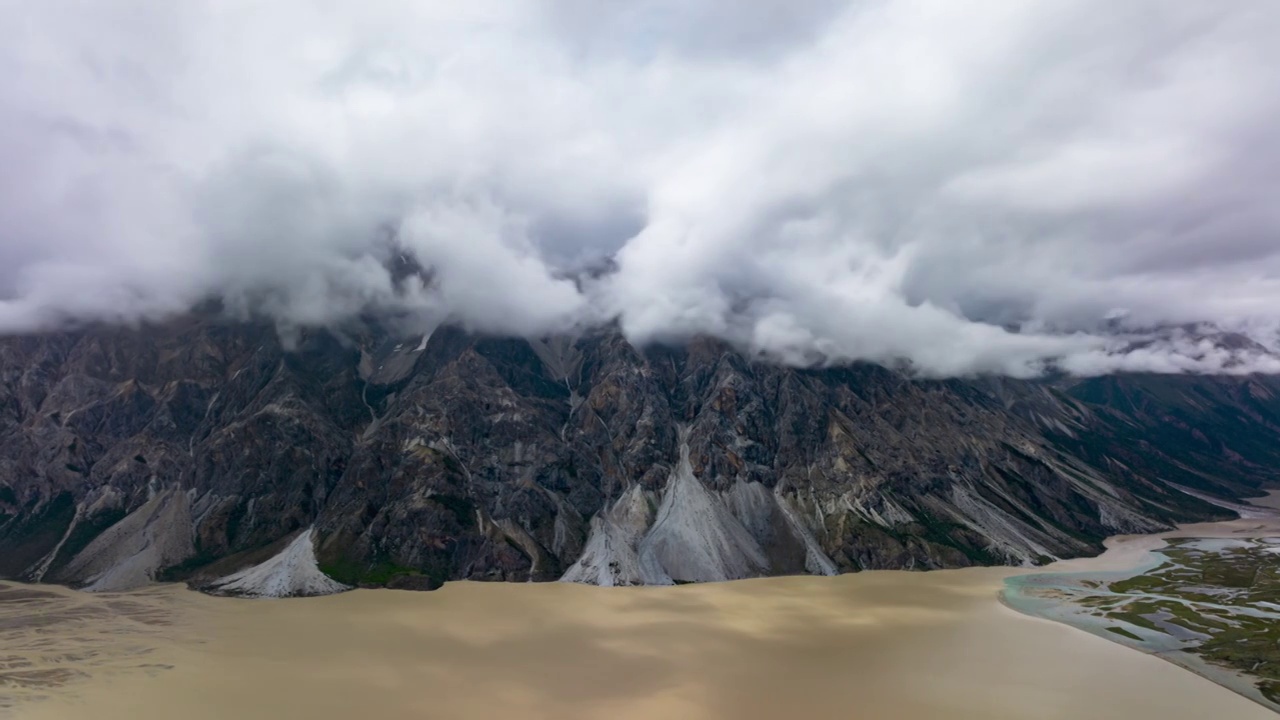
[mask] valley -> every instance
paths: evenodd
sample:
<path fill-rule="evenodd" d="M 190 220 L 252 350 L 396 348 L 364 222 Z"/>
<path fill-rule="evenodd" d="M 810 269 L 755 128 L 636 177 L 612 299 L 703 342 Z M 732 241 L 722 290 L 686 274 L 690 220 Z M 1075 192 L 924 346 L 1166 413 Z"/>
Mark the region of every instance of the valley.
<path fill-rule="evenodd" d="M 1166 545 L 1149 548 L 1130 568 L 1037 573 L 1007 578 L 1002 597 L 1011 607 L 1035 616 L 1059 621 L 1164 659 L 1218 682 L 1280 713 L 1280 524 L 1275 515 L 1259 512 L 1230 524 L 1185 527 L 1164 535 Z M 1260 506 L 1274 506 L 1277 493 L 1270 494 Z M 1151 542 L 1149 538 L 1131 540 L 1140 547 Z"/>
<path fill-rule="evenodd" d="M 189 718 L 275 718 L 285 713 L 323 720 L 365 715 L 467 718 L 618 718 L 763 719 L 790 715 L 916 720 L 944 717 L 962 720 L 1068 719 L 1259 720 L 1275 716 L 1257 702 L 1157 657 L 1063 622 L 1032 617 L 1003 604 L 998 596 L 1021 572 L 1012 568 L 972 568 L 926 572 L 874 571 L 831 577 L 796 576 L 659 587 L 605 588 L 580 584 L 452 582 L 432 593 L 361 589 L 323 597 L 252 601 L 214 597 L 171 584 L 120 593 L 82 593 L 58 587 L 6 586 L 21 601 L 0 600 L 0 640 L 11 658 L 0 678 L 0 713 L 37 720 Z M 1159 535 L 1110 538 L 1102 556 L 1055 562 L 1031 577 L 1134 575 L 1167 540 Z M 1252 519 L 1186 526 L 1167 534 L 1232 538 L 1280 531 L 1274 520 Z M 55 624 L 36 622 L 41 606 L 84 621 Z"/>

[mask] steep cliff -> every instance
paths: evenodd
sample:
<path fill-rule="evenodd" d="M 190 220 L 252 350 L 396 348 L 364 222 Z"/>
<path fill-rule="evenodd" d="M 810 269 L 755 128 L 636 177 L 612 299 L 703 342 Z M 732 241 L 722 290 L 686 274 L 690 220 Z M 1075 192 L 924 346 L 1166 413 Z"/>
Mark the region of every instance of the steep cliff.
<path fill-rule="evenodd" d="M 133 329 L 101 328 L 0 340 L 0 575 L 106 589 L 180 578 L 221 593 L 284 595 L 329 592 L 357 584 L 429 589 L 448 579 L 557 580 L 615 584 L 709 581 L 769 574 L 1031 563 L 1097 551 L 1104 536 L 1231 514 L 1204 498 L 1237 499 L 1280 484 L 1280 382 L 1270 377 L 1129 376 L 1036 382 L 993 379 L 926 381 L 873 365 L 803 370 L 754 361 L 715 341 L 637 349 L 615 332 L 532 340 L 477 337 L 447 327 L 425 336 L 398 337 L 372 327 L 346 333 L 310 331 L 286 349 L 271 327 L 196 315 L 164 325 Z"/>

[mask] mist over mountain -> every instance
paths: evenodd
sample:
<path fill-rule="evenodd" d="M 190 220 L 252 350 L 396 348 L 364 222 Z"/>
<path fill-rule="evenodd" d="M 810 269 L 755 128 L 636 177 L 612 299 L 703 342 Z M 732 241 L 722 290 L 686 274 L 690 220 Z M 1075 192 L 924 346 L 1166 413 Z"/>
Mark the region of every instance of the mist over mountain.
<path fill-rule="evenodd" d="M 806 0 L 791 3 L 646 0 L 615 7 L 569 0 L 522 3 L 368 2 L 38 2 L 3 1 L 0 47 L 0 334 L 19 334 L 103 323 L 169 322 L 211 299 L 239 318 L 269 321 L 287 341 L 321 327 L 348 334 L 363 316 L 395 317 L 404 335 L 447 326 L 501 336 L 583 335 L 616 326 L 636 346 L 714 337 L 751 357 L 805 368 L 871 361 L 926 377 L 1134 372 L 1247 374 L 1277 371 L 1279 125 L 1280 6 L 1266 0 L 1214 3 L 1160 0 L 960 4 L 938 0 Z M 396 263 L 411 261 L 424 272 L 397 276 Z"/>

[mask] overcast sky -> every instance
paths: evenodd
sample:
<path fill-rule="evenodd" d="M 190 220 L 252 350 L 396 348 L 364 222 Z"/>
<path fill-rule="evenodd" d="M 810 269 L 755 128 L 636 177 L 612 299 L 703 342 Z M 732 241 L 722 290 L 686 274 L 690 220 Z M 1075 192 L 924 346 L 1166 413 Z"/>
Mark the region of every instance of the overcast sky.
<path fill-rule="evenodd" d="M 1280 370 L 1263 352 L 1218 349 L 1167 326 L 1205 321 L 1276 347 L 1280 306 L 1280 9 L 1278 0 L 787 0 L 633 0 L 622 4 L 589 0 L 181 0 L 0 0 L 0 333 L 29 332 L 77 319 L 129 322 L 167 317 L 211 296 L 289 327 L 340 324 L 377 307 L 405 311 L 425 328 L 447 320 L 484 332 L 535 335 L 615 321 L 637 343 L 712 334 L 783 362 L 904 361 L 921 374 L 1037 373 L 1049 364 L 1074 372 Z M 431 271 L 426 287 L 397 287 L 385 268 L 395 253 L 410 254 Z M 608 259 L 615 270 L 584 283 L 569 278 Z"/>

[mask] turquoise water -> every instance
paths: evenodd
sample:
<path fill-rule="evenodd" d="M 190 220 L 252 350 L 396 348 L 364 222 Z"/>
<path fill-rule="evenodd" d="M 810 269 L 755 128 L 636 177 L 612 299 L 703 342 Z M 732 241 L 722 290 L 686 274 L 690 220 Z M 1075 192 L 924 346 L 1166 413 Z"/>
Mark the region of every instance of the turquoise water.
<path fill-rule="evenodd" d="M 1127 570 L 1088 572 L 1043 572 L 1010 577 L 1005 580 L 1001 598 L 1006 605 L 1027 615 L 1065 623 L 1112 641 L 1150 653 L 1162 653 L 1180 649 L 1185 645 L 1167 634 L 1159 633 L 1118 620 L 1096 616 L 1091 609 L 1072 602 L 1086 596 L 1094 597 L 1119 596 L 1109 591 L 1087 586 L 1086 582 L 1109 583 L 1127 579 L 1151 571 L 1170 560 L 1158 551 L 1149 551 L 1140 563 Z M 1141 639 L 1137 640 L 1109 631 L 1110 627 L 1118 627 Z"/>
<path fill-rule="evenodd" d="M 1255 685 L 1255 679 L 1230 669 L 1210 664 L 1188 650 L 1198 645 L 1205 637 L 1178 625 L 1166 622 L 1175 618 L 1166 611 L 1144 615 L 1144 619 L 1166 632 L 1129 623 L 1122 619 L 1102 616 L 1103 610 L 1085 605 L 1083 601 L 1112 598 L 1125 599 L 1143 595 L 1113 592 L 1099 585 L 1128 579 L 1151 571 L 1175 561 L 1159 550 L 1149 550 L 1132 568 L 1116 571 L 1041 572 L 1009 577 L 1004 582 L 1001 599 L 1008 607 L 1030 616 L 1066 624 L 1112 642 L 1155 655 L 1190 670 L 1274 710 L 1280 707 L 1264 698 Z M 1257 543 L 1258 539 L 1203 538 L 1182 545 L 1203 552 L 1220 552 L 1240 547 L 1245 543 Z M 1233 613 L 1280 619 L 1279 609 L 1235 605 L 1228 607 L 1199 601 L 1198 606 L 1220 607 Z M 1164 600 L 1182 600 L 1159 595 Z M 1260 541 L 1272 544 L 1269 538 Z"/>

